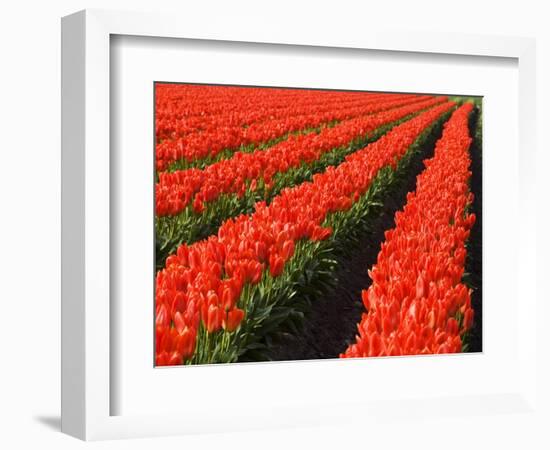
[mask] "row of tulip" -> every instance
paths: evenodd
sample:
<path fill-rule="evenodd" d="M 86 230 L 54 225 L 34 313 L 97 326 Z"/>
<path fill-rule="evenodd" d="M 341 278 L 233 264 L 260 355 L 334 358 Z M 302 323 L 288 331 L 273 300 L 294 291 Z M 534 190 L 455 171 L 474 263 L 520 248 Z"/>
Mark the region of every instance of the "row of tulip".
<path fill-rule="evenodd" d="M 314 112 L 323 112 L 340 105 L 354 106 L 366 100 L 381 101 L 392 97 L 397 98 L 396 94 L 380 94 L 356 92 L 308 91 L 292 89 L 245 88 L 239 87 L 231 88 L 215 86 L 176 85 L 156 84 L 156 113 L 155 118 L 157 142 L 183 137 L 190 133 L 209 130 L 220 127 L 248 126 L 253 123 L 266 120 L 306 114 Z"/>
<path fill-rule="evenodd" d="M 469 148 L 472 140 L 469 134 L 468 119 L 473 106 L 470 102 L 457 109 L 445 125 L 443 135 L 436 145 L 434 158 L 425 161 L 426 169 L 418 176 L 416 192 L 408 194 L 405 208 L 395 216 L 395 228 L 387 231 L 376 263 L 369 272 L 373 284 L 361 294 L 366 311 L 358 327 L 359 335 L 341 356 L 350 357 L 386 356 L 461 352 L 464 338 L 473 324 L 474 313 L 471 305 L 470 290 L 462 281 L 466 256 L 466 243 L 476 216 L 468 212 L 474 196 L 469 190 L 470 170 Z"/>
<path fill-rule="evenodd" d="M 447 101 L 393 128 L 375 142 L 348 156 L 343 163 L 313 176 L 313 180 L 284 190 L 268 205 L 263 201 L 256 204 L 254 213 L 226 221 L 219 229 L 217 234 L 191 245 L 180 245 L 175 254 L 168 257 L 164 268 L 156 274 L 156 365 L 225 362 L 234 361 L 256 345 L 260 337 L 287 319 L 302 315 L 297 305 L 313 290 L 315 295 L 330 281 L 335 262 L 332 257 L 342 243 L 370 218 L 410 157 L 435 131 L 455 104 Z"/>
<path fill-rule="evenodd" d="M 315 134 L 295 136 L 268 149 L 251 153 L 237 153 L 233 158 L 208 166 L 204 170 L 192 169 L 170 173 L 161 173 L 156 189 L 156 209 L 157 263 L 162 264 L 165 258 L 182 242 L 191 243 L 212 234 L 224 220 L 252 210 L 256 202 L 262 199 L 268 201 L 280 192 L 283 188 L 293 186 L 310 179 L 313 175 L 331 166 L 340 164 L 346 156 L 379 137 L 397 123 L 423 110 L 446 101 L 444 97 L 431 99 L 372 115 L 349 120 Z"/>
<path fill-rule="evenodd" d="M 326 108 L 322 111 L 298 115 L 284 115 L 283 117 L 256 122 L 244 127 L 240 125 L 217 127 L 190 133 L 183 137 L 172 140 L 166 140 L 156 145 L 156 166 L 158 171 L 190 167 L 200 164 L 205 160 L 209 163 L 221 157 L 225 157 L 240 149 L 252 149 L 262 143 L 268 145 L 273 142 L 283 139 L 290 133 L 306 129 L 315 128 L 338 121 L 374 113 L 407 104 L 425 100 L 428 96 L 405 96 L 389 97 L 381 101 L 367 97 L 353 105 L 333 103 L 330 108 Z"/>

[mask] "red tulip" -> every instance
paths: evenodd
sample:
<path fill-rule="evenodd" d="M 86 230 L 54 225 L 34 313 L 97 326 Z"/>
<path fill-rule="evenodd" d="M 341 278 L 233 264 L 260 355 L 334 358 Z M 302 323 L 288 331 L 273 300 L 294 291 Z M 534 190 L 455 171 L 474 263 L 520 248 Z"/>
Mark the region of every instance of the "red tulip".
<path fill-rule="evenodd" d="M 330 227 L 325 228 L 321 227 L 316 227 L 313 232 L 311 239 L 314 241 L 322 241 L 328 238 L 332 233 L 332 228 Z"/>
<path fill-rule="evenodd" d="M 222 301 L 223 308 L 227 311 L 234 308 L 237 298 L 234 291 L 233 287 L 229 284 L 226 284 L 223 286 Z"/>
<path fill-rule="evenodd" d="M 244 317 L 245 313 L 242 309 L 232 309 L 227 314 L 227 319 L 224 323 L 224 327 L 226 331 L 231 332 L 235 331 L 242 321 Z"/>
<path fill-rule="evenodd" d="M 197 195 L 194 200 L 193 203 L 193 209 L 196 213 L 200 213 L 199 214 L 203 212 L 205 208 L 204 209 L 204 204 L 201 198 Z"/>
<path fill-rule="evenodd" d="M 186 325 L 183 317 L 181 313 L 179 311 L 175 313 L 174 320 L 174 325 L 179 334 L 180 333 L 186 328 Z"/>
<path fill-rule="evenodd" d="M 371 309 L 370 298 L 368 298 L 372 295 L 374 295 L 374 292 L 372 291 L 368 291 L 364 289 L 363 289 L 361 294 L 362 296 L 363 305 L 367 311 Z"/>
<path fill-rule="evenodd" d="M 247 272 L 248 276 L 247 277 L 251 284 L 257 284 L 261 279 L 262 275 L 263 265 L 259 263 L 254 261 L 250 261 L 248 264 L 247 268 Z"/>
<path fill-rule="evenodd" d="M 465 332 L 469 330 L 472 326 L 473 325 L 474 313 L 473 309 L 469 308 L 465 311 L 464 315 L 462 332 Z"/>
<path fill-rule="evenodd" d="M 269 259 L 269 267 L 270 273 L 272 277 L 276 277 L 280 275 L 283 271 L 284 267 L 284 260 L 280 256 L 276 254 L 272 254 Z"/>
<path fill-rule="evenodd" d="M 156 317 L 156 326 L 159 327 L 164 327 L 164 328 L 168 327 L 170 323 L 170 319 L 166 308 L 165 305 L 160 305 Z"/>
<path fill-rule="evenodd" d="M 171 255 L 166 258 L 166 264 L 165 262 L 166 267 L 168 267 L 173 264 L 178 264 L 178 257 L 175 255 Z"/>
<path fill-rule="evenodd" d="M 178 352 L 174 351 L 175 352 L 166 353 L 168 352 L 162 352 L 161 354 L 157 355 L 156 361 L 156 365 L 159 366 L 163 366 L 178 365 L 182 363 L 182 359 L 180 354 Z"/>
<path fill-rule="evenodd" d="M 207 320 L 205 324 L 208 332 L 213 333 L 217 331 L 221 328 L 222 324 L 223 315 L 222 314 L 222 310 L 216 306 L 210 305 L 207 312 Z"/>
<path fill-rule="evenodd" d="M 209 290 L 207 294 L 207 302 L 209 306 L 216 306 L 216 308 L 219 304 L 219 299 L 217 294 L 212 290 Z"/>
<path fill-rule="evenodd" d="M 266 259 L 267 255 L 267 250 L 266 246 L 264 242 L 259 241 L 255 243 L 255 248 L 256 254 L 259 260 L 259 261 L 263 261 Z"/>
<path fill-rule="evenodd" d="M 196 342 L 196 329 L 186 328 L 181 331 L 178 339 L 177 348 L 181 357 L 184 361 L 191 357 L 194 353 Z"/>
<path fill-rule="evenodd" d="M 293 255 L 295 250 L 295 246 L 294 241 L 290 240 L 288 240 L 284 242 L 281 253 L 284 260 L 286 261 L 290 259 Z"/>
<path fill-rule="evenodd" d="M 416 297 L 417 299 L 421 299 L 425 297 L 427 293 L 426 290 L 425 282 L 423 277 L 422 274 L 419 274 L 416 285 Z"/>

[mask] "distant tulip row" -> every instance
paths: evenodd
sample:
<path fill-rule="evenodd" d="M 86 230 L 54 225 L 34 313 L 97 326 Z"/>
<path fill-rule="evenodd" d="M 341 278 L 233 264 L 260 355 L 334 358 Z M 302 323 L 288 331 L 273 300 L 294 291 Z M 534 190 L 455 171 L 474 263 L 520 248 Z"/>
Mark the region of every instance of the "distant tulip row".
<path fill-rule="evenodd" d="M 248 117 L 261 119 L 267 111 L 274 112 L 280 109 L 285 109 L 291 104 L 316 105 L 330 100 L 337 99 L 342 102 L 346 102 L 369 96 L 386 96 L 390 94 L 295 89 L 277 88 L 259 88 L 235 86 L 223 86 L 157 83 L 155 87 L 155 95 L 157 127 L 164 133 L 168 132 L 168 128 L 163 127 L 163 123 L 176 123 L 178 129 L 194 131 L 207 128 L 211 120 L 225 120 L 229 122 L 219 122 L 219 125 L 245 125 L 249 123 Z M 171 138 L 171 136 L 156 135 L 160 139 Z"/>
<path fill-rule="evenodd" d="M 474 196 L 469 190 L 470 168 L 469 146 L 472 140 L 469 134 L 468 119 L 473 107 L 471 103 L 466 103 L 455 111 L 445 126 L 441 139 L 437 142 L 434 157 L 426 162 L 426 169 L 418 176 L 416 192 L 408 194 L 405 209 L 396 214 L 394 229 L 387 231 L 377 262 L 369 272 L 373 284 L 361 294 L 366 311 L 358 327 L 359 334 L 356 340 L 341 356 L 350 357 L 386 356 L 461 352 L 463 338 L 472 326 L 474 315 L 470 298 L 470 290 L 462 281 L 466 256 L 466 243 L 476 216 L 468 212 Z"/>
<path fill-rule="evenodd" d="M 253 122 L 247 126 L 238 125 L 232 126 L 220 126 L 189 133 L 180 138 L 162 141 L 156 145 L 156 162 L 158 171 L 163 171 L 169 168 L 171 164 L 182 160 L 188 163 L 208 158 L 212 159 L 224 151 L 236 151 L 246 146 L 255 146 L 282 138 L 290 133 L 306 129 L 318 127 L 322 125 L 363 115 L 370 114 L 429 98 L 425 96 L 403 95 L 386 97 L 382 100 L 367 95 L 362 99 L 355 101 L 351 104 L 331 103 L 320 110 L 296 115 L 286 114 L 279 118 L 270 119 Z"/>
<path fill-rule="evenodd" d="M 235 361 L 266 323 L 279 302 L 291 302 L 296 293 L 284 288 L 297 280 L 297 274 L 303 274 L 322 248 L 324 244 L 347 235 L 351 224 L 356 224 L 358 218 L 369 214 L 369 206 L 380 172 L 396 168 L 408 151 L 455 103 L 449 102 L 434 107 L 394 128 L 375 142 L 348 156 L 344 163 L 313 176 L 313 180 L 284 190 L 268 205 L 264 202 L 257 202 L 254 213 L 226 221 L 219 229 L 217 234 L 191 245 L 181 245 L 175 254 L 168 257 L 164 268 L 156 274 L 156 365 Z"/>
<path fill-rule="evenodd" d="M 344 92 L 283 89 L 250 88 L 219 86 L 175 85 L 157 84 L 156 89 L 156 134 L 157 142 L 184 137 L 190 133 L 208 131 L 220 127 L 245 127 L 256 122 L 312 113 L 328 111 L 332 108 L 346 105 L 350 107 L 360 104 L 366 100 L 379 101 L 393 97 L 398 98 L 395 94 L 380 94 L 361 92 Z"/>

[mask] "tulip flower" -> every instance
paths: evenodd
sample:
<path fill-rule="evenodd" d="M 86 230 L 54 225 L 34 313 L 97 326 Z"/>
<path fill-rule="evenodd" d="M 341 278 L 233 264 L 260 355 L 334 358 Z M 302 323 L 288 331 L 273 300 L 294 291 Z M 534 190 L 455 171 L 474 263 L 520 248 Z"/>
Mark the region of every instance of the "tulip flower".
<path fill-rule="evenodd" d="M 223 327 L 227 332 L 231 332 L 235 331 L 242 321 L 246 313 L 241 309 L 237 308 L 227 312 L 227 318 L 224 322 Z"/>
<path fill-rule="evenodd" d="M 284 260 L 286 261 L 290 259 L 294 253 L 295 249 L 295 246 L 294 241 L 290 240 L 286 240 L 283 245 L 282 247 L 282 251 L 281 253 Z"/>
<path fill-rule="evenodd" d="M 272 277 L 276 277 L 280 275 L 283 271 L 284 267 L 284 259 L 277 254 L 272 254 L 269 259 L 269 267 L 270 273 Z"/>
<path fill-rule="evenodd" d="M 213 333 L 217 331 L 221 328 L 222 324 L 223 316 L 222 310 L 218 307 L 214 305 L 210 305 L 208 308 L 207 313 L 205 324 L 206 328 L 209 333 Z"/>

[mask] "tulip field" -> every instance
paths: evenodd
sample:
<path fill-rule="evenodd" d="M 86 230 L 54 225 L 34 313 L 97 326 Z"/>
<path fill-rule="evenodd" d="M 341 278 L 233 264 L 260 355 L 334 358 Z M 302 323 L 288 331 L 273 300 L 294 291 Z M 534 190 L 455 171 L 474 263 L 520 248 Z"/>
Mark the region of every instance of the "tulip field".
<path fill-rule="evenodd" d="M 155 366 L 316 359 L 418 355 L 481 351 L 482 300 L 481 210 L 482 113 L 481 98 L 471 97 L 369 92 L 155 83 Z"/>

